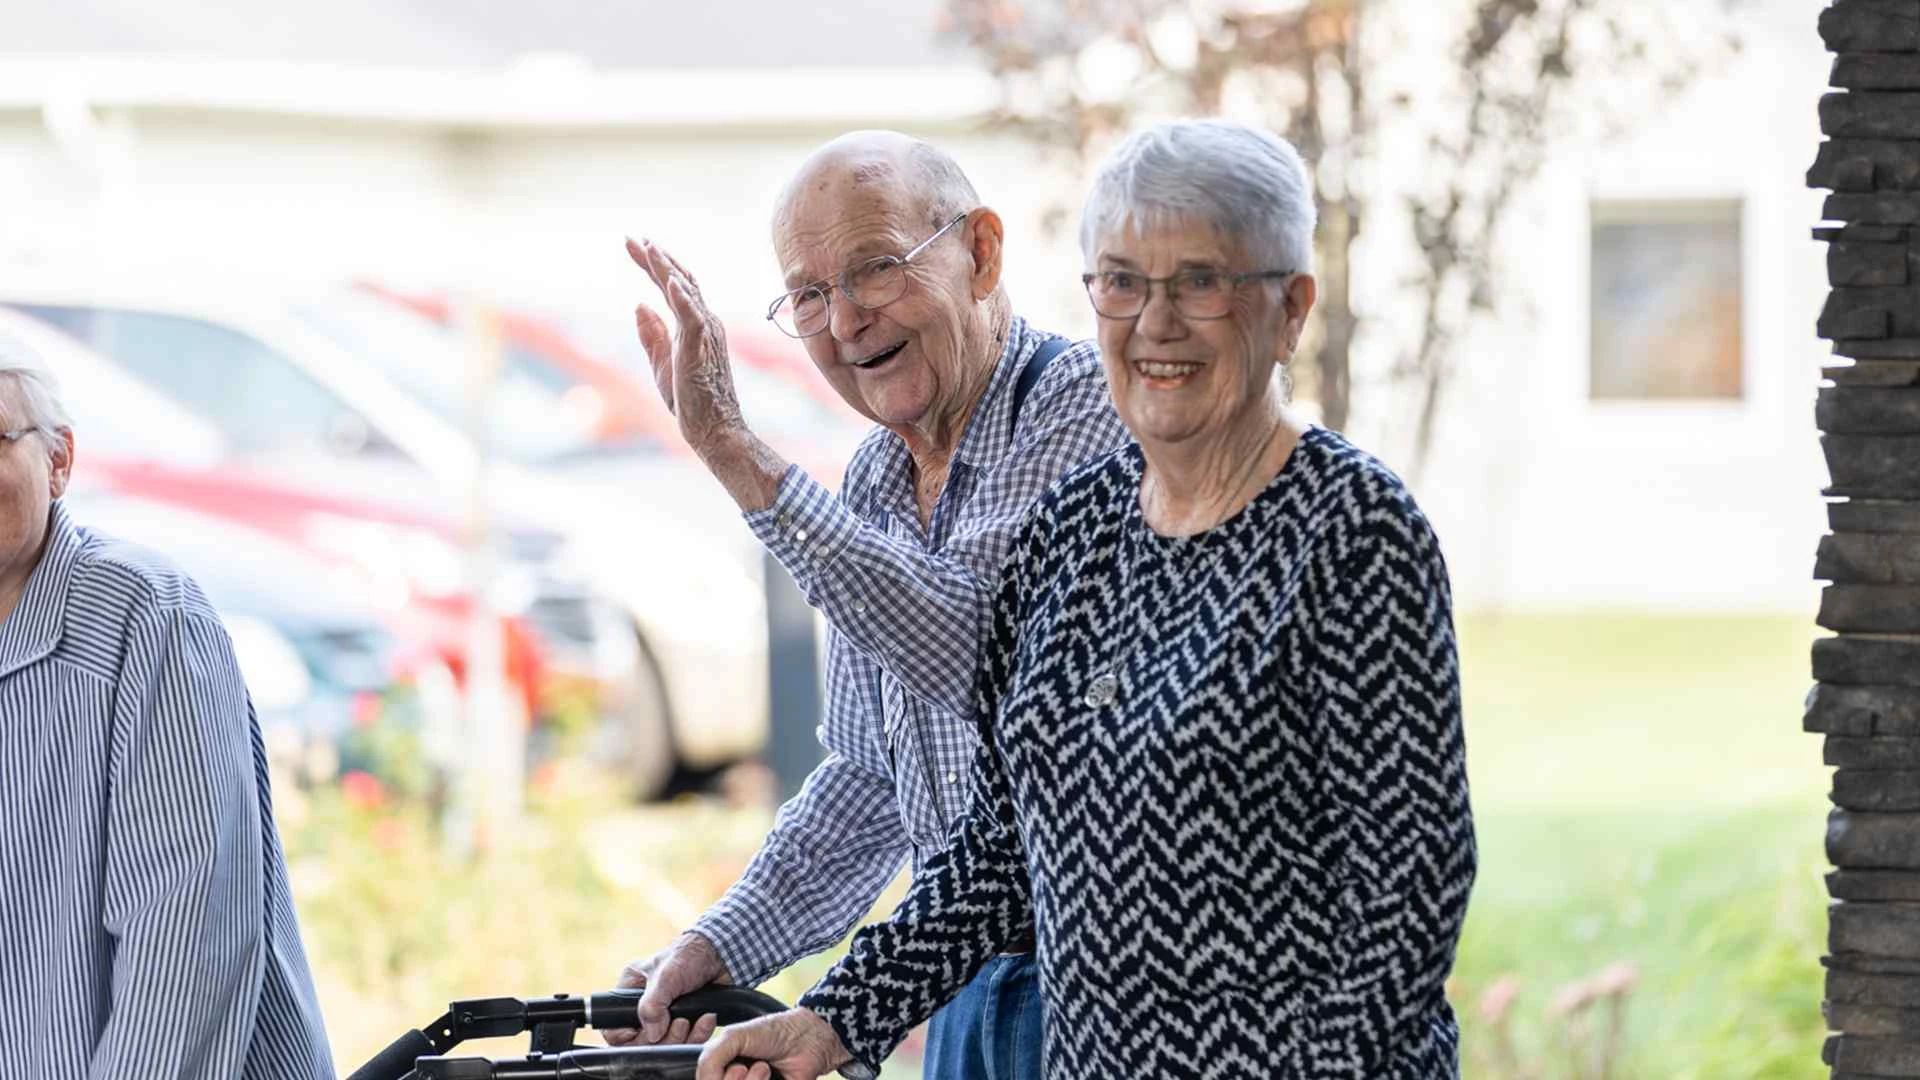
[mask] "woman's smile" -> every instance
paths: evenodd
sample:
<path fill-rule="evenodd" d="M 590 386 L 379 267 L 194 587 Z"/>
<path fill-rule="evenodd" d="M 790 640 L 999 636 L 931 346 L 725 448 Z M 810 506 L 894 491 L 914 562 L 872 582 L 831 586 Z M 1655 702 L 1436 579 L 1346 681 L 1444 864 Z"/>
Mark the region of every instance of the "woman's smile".
<path fill-rule="evenodd" d="M 1162 390 L 1176 389 L 1186 384 L 1190 378 L 1200 372 L 1206 365 L 1196 362 L 1141 358 L 1132 361 L 1132 366 L 1149 389 Z"/>

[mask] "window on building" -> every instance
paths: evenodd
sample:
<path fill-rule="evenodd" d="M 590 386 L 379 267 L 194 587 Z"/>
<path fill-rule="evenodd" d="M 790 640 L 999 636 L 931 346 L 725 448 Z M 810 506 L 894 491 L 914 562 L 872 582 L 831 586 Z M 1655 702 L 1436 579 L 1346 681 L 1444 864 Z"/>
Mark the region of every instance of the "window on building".
<path fill-rule="evenodd" d="M 1671 400 L 1739 400 L 1743 394 L 1741 206 L 1737 201 L 1597 202 L 1592 207 L 1589 398 L 1596 401 Z"/>

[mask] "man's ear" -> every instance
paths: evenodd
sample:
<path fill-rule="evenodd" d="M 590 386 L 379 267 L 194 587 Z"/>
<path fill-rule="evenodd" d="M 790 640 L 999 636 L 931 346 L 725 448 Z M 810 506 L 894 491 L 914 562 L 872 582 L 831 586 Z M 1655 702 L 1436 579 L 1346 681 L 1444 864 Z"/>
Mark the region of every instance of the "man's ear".
<path fill-rule="evenodd" d="M 969 253 L 973 259 L 972 290 L 976 301 L 985 300 L 997 288 L 1003 269 L 1003 223 L 998 214 L 989 208 L 981 207 L 972 211 L 966 226 L 970 240 Z"/>
<path fill-rule="evenodd" d="M 71 429 L 61 429 L 53 433 L 57 443 L 51 452 L 50 487 L 50 494 L 54 499 L 63 496 L 69 484 L 75 456 L 75 443 Z"/>

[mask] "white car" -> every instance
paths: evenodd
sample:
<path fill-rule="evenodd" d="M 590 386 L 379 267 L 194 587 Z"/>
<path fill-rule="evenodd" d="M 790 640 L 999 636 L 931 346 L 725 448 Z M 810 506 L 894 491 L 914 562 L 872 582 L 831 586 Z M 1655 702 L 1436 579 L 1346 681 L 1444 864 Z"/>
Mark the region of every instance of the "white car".
<path fill-rule="evenodd" d="M 568 567 L 619 603 L 631 634 L 573 629 L 593 641 L 598 663 L 631 666 L 607 727 L 632 788 L 642 796 L 660 791 L 677 763 L 706 768 L 756 754 L 765 743 L 768 711 L 765 606 L 752 540 L 729 503 L 723 509 L 710 481 L 673 461 L 568 464 L 570 418 L 564 403 L 530 385 L 507 385 L 497 398 L 508 408 L 491 426 L 465 424 L 465 404 L 430 392 L 462 358 L 441 335 L 404 333 L 405 322 L 375 325 L 353 309 L 351 292 L 322 290 L 289 300 L 263 291 L 235 292 L 177 284 L 59 288 L 38 282 L 0 286 L 0 301 L 70 333 L 221 431 L 237 464 L 365 498 L 471 512 L 496 522 L 525 520 L 565 538 L 563 552 L 506 552 Z M 488 457 L 480 442 L 493 442 L 499 456 Z"/>
<path fill-rule="evenodd" d="M 63 398 L 79 436 L 81 465 L 63 501 L 82 525 L 155 547 L 192 575 L 214 605 L 227 628 L 269 745 L 289 758 L 337 739 L 348 717 L 353 694 L 381 692 L 396 672 L 394 645 L 369 590 L 345 574 L 334 574 L 313 555 L 231 522 L 122 492 L 100 479 L 102 470 L 127 461 L 165 459 L 188 469 L 213 465 L 223 452 L 224 439 L 201 419 L 156 397 L 152 390 L 46 324 L 0 307 L 0 348 L 15 342 L 53 368 L 62 382 Z"/>

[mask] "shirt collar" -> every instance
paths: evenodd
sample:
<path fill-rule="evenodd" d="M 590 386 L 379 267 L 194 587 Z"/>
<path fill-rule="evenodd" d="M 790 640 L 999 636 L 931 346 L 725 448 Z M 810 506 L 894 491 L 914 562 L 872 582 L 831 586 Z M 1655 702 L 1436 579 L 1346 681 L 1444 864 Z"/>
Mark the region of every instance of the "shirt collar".
<path fill-rule="evenodd" d="M 1010 318 L 1006 339 L 985 392 L 969 420 L 954 454 L 954 462 L 978 469 L 997 464 L 1012 447 L 1012 389 L 1020 372 L 1044 336 L 1032 332 L 1021 317 Z M 870 476 L 869 487 L 878 495 L 890 491 L 910 491 L 911 461 L 903 440 L 890 434 L 883 441 L 882 454 Z"/>
<path fill-rule="evenodd" d="M 40 561 L 31 574 L 19 604 L 0 627 L 0 678 L 51 654 L 61 639 L 69 587 L 85 538 L 58 499 L 52 505 L 47 544 Z"/>

